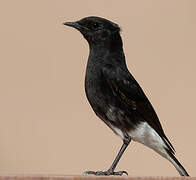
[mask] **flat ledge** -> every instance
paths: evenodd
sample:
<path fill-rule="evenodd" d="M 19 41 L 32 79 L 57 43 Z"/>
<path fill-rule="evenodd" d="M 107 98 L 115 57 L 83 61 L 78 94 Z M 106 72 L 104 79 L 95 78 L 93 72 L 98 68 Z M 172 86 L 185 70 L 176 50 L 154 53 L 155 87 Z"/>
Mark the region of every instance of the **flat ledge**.
<path fill-rule="evenodd" d="M 0 180 L 92 180 L 90 179 L 97 180 L 111 180 L 115 179 L 124 180 L 122 179 L 129 180 L 186 180 L 184 179 L 196 180 L 196 177 L 141 177 L 123 176 L 122 177 L 116 176 L 106 176 L 108 177 L 102 176 L 90 176 L 72 175 L 0 175 Z"/>

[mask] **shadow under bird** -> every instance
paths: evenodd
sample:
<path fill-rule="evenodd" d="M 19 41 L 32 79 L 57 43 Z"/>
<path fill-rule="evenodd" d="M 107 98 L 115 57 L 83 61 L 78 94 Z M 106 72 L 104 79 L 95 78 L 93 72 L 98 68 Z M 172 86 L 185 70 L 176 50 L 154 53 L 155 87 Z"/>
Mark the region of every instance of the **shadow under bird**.
<path fill-rule="evenodd" d="M 92 17 L 87 17 L 75 22 L 65 22 L 64 25 L 70 26 L 80 31 L 81 33 L 88 42 L 90 50 L 86 71 L 85 82 L 85 90 L 87 98 L 96 115 L 107 124 L 106 125 L 111 128 L 113 132 L 122 138 L 123 144 L 120 150 L 110 168 L 106 171 L 86 171 L 85 174 L 104 175 L 122 175 L 123 173 L 127 174 L 127 171 L 120 171 L 116 172 L 114 171 L 123 153 L 132 140 L 140 143 L 152 149 L 171 162 L 177 170 L 181 176 L 189 176 L 185 169 L 176 158 L 174 148 L 166 136 L 159 121 L 157 114 L 140 86 L 128 70 L 125 60 L 125 56 L 123 50 L 123 45 L 120 33 L 120 27 L 115 23 L 100 17 L 90 16 Z"/>

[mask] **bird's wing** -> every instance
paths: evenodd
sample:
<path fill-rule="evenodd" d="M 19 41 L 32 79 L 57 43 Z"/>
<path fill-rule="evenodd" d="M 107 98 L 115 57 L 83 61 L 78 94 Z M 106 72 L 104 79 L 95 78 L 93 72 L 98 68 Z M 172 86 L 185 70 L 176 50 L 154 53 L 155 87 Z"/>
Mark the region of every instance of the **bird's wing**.
<path fill-rule="evenodd" d="M 127 69 L 114 66 L 110 64 L 108 64 L 102 68 L 102 71 L 103 77 L 105 81 L 108 85 L 113 93 L 120 102 L 124 103 L 135 111 L 155 130 L 164 141 L 167 145 L 170 151 L 170 152 L 174 153 L 174 148 L 164 133 L 164 132 L 160 123 L 157 115 L 150 102 L 137 82 Z"/>

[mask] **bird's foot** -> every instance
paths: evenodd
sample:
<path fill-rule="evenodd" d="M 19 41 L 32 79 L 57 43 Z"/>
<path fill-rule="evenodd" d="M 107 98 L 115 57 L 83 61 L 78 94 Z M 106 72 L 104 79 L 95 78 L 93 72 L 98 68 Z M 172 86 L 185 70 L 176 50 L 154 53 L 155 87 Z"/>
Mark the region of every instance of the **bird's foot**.
<path fill-rule="evenodd" d="M 129 174 L 125 171 L 120 171 L 116 172 L 108 170 L 109 171 L 85 171 L 84 173 L 85 175 L 89 175 L 104 176 L 108 176 L 113 175 L 116 176 L 114 175 L 118 176 L 122 176 L 124 174 L 128 175 Z"/>

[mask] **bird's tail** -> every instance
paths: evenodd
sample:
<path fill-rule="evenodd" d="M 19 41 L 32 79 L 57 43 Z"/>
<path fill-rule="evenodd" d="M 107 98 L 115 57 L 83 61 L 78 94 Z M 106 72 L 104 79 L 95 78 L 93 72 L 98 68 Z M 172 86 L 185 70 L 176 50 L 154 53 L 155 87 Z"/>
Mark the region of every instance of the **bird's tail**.
<path fill-rule="evenodd" d="M 189 175 L 185 169 L 177 159 L 173 153 L 168 150 L 167 151 L 167 152 L 169 156 L 168 160 L 172 163 L 181 176 L 189 176 Z"/>

